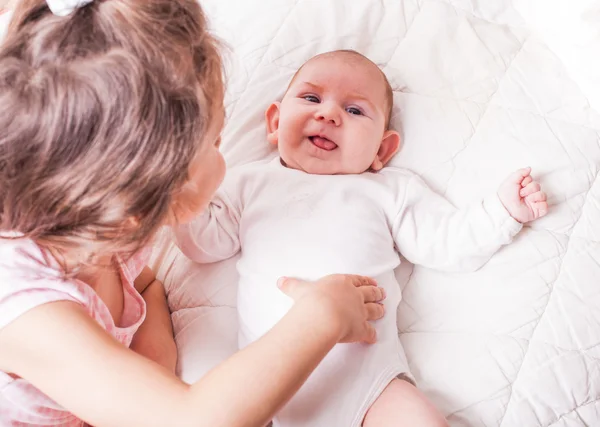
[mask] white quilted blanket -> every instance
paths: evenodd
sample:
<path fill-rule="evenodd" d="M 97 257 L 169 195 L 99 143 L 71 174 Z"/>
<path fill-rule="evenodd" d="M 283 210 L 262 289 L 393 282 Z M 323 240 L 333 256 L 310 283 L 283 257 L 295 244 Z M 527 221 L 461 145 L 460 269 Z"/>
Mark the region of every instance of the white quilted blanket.
<path fill-rule="evenodd" d="M 227 109 L 228 117 L 222 148 L 230 167 L 274 156 L 264 137 L 263 112 L 268 104 L 282 95 L 292 74 L 306 59 L 320 52 L 342 48 L 356 48 L 382 66 L 396 91 L 393 125 L 403 133 L 405 146 L 393 163 L 420 173 L 430 185 L 460 207 L 494 189 L 509 171 L 530 165 L 548 193 L 551 209 L 549 216 L 526 227 L 513 244 L 498 252 L 482 270 L 470 275 L 449 275 L 405 264 L 397 271 L 405 293 L 399 312 L 399 332 L 413 372 L 419 384 L 455 426 L 525 427 L 544 426 L 600 426 L 600 182 L 597 178 L 600 166 L 600 5 L 598 1 L 432 0 L 203 0 L 216 33 L 229 44 Z M 158 254 L 156 265 L 167 285 L 180 354 L 179 372 L 186 381 L 194 380 L 236 349 L 235 291 L 236 287 L 235 259 L 217 265 L 195 266 L 169 245 Z"/>
<path fill-rule="evenodd" d="M 545 426 L 600 426 L 600 182 L 597 178 L 600 167 L 600 1 L 594 0 L 269 0 L 201 0 L 215 31 L 227 44 L 228 91 L 226 100 L 228 120 L 224 133 L 223 151 L 230 167 L 274 156 L 264 137 L 263 112 L 268 104 L 282 95 L 292 74 L 308 58 L 325 50 L 355 48 L 382 66 L 395 90 L 394 126 L 403 132 L 404 148 L 392 163 L 420 173 L 429 184 L 459 207 L 492 191 L 507 173 L 521 166 L 531 166 L 550 197 L 551 214 L 525 228 L 513 244 L 498 252 L 482 270 L 468 275 L 444 274 L 404 263 L 397 272 L 405 294 L 399 310 L 399 332 L 413 372 L 421 388 L 447 416 L 452 426 L 526 427 Z M 236 349 L 235 259 L 214 265 L 198 266 L 188 261 L 170 244 L 158 248 L 154 265 L 167 286 L 180 355 L 179 372 L 186 381 L 195 380 Z"/>

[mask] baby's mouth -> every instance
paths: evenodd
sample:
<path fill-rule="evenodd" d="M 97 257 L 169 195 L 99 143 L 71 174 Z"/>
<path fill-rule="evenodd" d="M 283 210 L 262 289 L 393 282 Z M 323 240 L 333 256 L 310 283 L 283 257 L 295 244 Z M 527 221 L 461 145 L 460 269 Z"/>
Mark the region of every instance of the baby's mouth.
<path fill-rule="evenodd" d="M 331 151 L 338 147 L 334 142 L 324 137 L 320 136 L 310 136 L 309 139 L 313 145 L 317 146 L 317 147 L 327 151 Z"/>

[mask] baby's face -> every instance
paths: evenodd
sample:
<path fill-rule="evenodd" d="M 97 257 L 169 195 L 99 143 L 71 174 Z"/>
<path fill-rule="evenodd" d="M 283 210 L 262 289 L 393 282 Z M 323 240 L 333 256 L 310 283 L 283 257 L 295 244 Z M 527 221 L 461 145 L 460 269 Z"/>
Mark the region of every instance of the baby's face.
<path fill-rule="evenodd" d="M 399 142 L 398 133 L 386 130 L 386 120 L 389 109 L 384 78 L 377 66 L 363 58 L 347 55 L 319 57 L 308 62 L 296 76 L 280 104 L 273 104 L 266 112 L 269 140 L 278 146 L 281 158 L 287 166 L 314 174 L 354 174 L 361 173 L 371 168 L 378 171 L 397 150 Z M 391 132 L 396 145 L 389 154 L 390 148 L 386 146 L 384 154 L 382 143 L 388 137 Z"/>

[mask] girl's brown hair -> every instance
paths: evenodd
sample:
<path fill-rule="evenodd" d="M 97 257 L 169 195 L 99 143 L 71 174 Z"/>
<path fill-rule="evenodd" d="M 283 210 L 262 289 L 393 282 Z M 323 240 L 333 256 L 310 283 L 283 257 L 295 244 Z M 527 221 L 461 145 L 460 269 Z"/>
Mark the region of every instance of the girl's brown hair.
<path fill-rule="evenodd" d="M 208 127 L 212 112 L 222 107 L 223 92 L 222 69 L 217 43 L 207 30 L 206 20 L 196 0 L 97 0 L 64 17 L 53 16 L 44 0 L 20 0 L 0 50 L 0 231 L 17 231 L 44 247 L 57 249 L 61 252 L 83 251 L 97 256 L 125 252 L 130 254 L 147 244 L 168 214 L 173 194 L 185 183 L 189 166 Z"/>

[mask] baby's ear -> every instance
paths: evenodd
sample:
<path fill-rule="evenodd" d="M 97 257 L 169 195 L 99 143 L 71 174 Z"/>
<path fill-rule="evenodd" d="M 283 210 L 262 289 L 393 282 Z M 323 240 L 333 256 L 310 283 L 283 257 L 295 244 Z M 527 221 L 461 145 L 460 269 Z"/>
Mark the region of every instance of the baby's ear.
<path fill-rule="evenodd" d="M 266 125 L 267 129 L 267 139 L 271 144 L 276 145 L 278 144 L 278 130 L 279 124 L 280 106 L 280 102 L 274 102 L 269 106 L 265 112 Z"/>
<path fill-rule="evenodd" d="M 371 169 L 377 171 L 382 169 L 397 152 L 399 149 L 401 144 L 401 140 L 400 136 L 398 132 L 391 130 L 389 130 L 384 133 L 380 147 L 371 167 Z"/>

